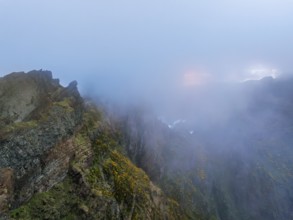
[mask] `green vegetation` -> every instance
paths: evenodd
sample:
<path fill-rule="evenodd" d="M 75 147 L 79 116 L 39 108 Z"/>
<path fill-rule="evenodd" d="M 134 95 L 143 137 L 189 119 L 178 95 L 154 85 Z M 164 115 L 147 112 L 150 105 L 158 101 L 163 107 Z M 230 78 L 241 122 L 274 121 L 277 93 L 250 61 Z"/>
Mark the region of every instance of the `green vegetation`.
<path fill-rule="evenodd" d="M 147 194 L 150 193 L 150 181 L 147 175 L 143 171 L 132 164 L 129 159 L 124 156 L 116 151 L 112 151 L 109 159 L 106 160 L 103 167 L 105 172 L 109 178 L 113 180 L 113 186 L 114 184 L 113 190 L 114 195 L 118 202 L 124 202 L 128 205 L 129 209 L 134 201 L 135 200 L 145 202 L 148 200 Z"/>
<path fill-rule="evenodd" d="M 0 134 L 5 134 L 13 132 L 17 132 L 23 130 L 31 129 L 37 127 L 38 125 L 37 121 L 33 120 L 30 121 L 18 122 L 10 124 L 1 128 L 0 129 Z"/>
<path fill-rule="evenodd" d="M 50 191 L 36 194 L 28 203 L 24 205 L 17 209 L 13 210 L 10 214 L 12 219 L 22 219 L 26 220 L 33 219 L 45 219 L 49 220 L 60 219 L 78 219 L 77 216 L 78 214 L 82 213 L 82 209 L 79 208 L 80 198 L 76 194 L 72 193 L 74 189 L 74 185 L 68 177 L 66 180 L 52 188 Z"/>
<path fill-rule="evenodd" d="M 120 139 L 120 134 L 115 128 L 111 127 L 104 121 L 101 113 L 91 105 L 83 116 L 84 123 L 79 132 L 75 134 L 73 141 L 75 148 L 75 157 L 72 162 L 69 174 L 64 181 L 58 184 L 48 191 L 36 194 L 24 205 L 10 212 L 11 218 L 16 219 L 115 219 L 119 218 L 126 219 L 161 219 L 165 218 L 174 219 L 178 218 L 179 206 L 177 202 L 166 198 L 160 190 L 152 184 L 149 178 L 143 170 L 135 166 L 123 153 L 123 149 L 119 143 Z M 68 109 L 70 105 L 68 99 L 54 104 Z"/>
<path fill-rule="evenodd" d="M 52 103 L 56 106 L 58 106 L 63 108 L 70 112 L 73 112 L 74 110 L 72 106 L 72 101 L 70 98 L 66 98 L 61 101 Z"/>
<path fill-rule="evenodd" d="M 88 104 L 87 109 L 83 116 L 85 124 L 84 122 L 84 124 L 88 130 L 93 130 L 98 129 L 102 119 L 102 115 L 101 111 L 100 111 L 92 104 Z"/>

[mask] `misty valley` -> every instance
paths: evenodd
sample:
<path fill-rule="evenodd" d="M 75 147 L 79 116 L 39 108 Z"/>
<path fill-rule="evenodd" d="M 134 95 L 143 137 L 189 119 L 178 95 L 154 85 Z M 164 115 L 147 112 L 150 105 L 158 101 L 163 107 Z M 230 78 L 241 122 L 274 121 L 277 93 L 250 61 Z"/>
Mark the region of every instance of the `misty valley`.
<path fill-rule="evenodd" d="M 0 0 L 0 220 L 293 220 L 293 0 L 203 0 L 156 0 L 140 1 L 134 0 L 108 1 L 52 0 L 48 1 L 32 0 L 21 1 Z"/>
<path fill-rule="evenodd" d="M 228 220 L 284 220 L 293 219 L 293 79 L 290 75 L 284 75 L 276 78 L 270 77 L 242 82 L 222 82 L 171 89 L 164 95 L 157 94 L 149 99 L 137 99 L 127 103 L 99 98 L 98 93 L 88 97 L 79 94 L 76 81 L 71 82 L 67 87 L 62 86 L 50 71 L 35 70 L 28 72 L 16 72 L 0 77 L 0 219 L 179 219 Z"/>
<path fill-rule="evenodd" d="M 187 216 L 192 219 L 292 219 L 292 213 L 292 145 L 292 121 L 293 99 L 292 78 L 276 78 L 267 77 L 260 80 L 224 85 L 214 85 L 204 88 L 189 90 L 180 97 L 177 102 L 169 103 L 165 109 L 167 117 L 160 117 L 156 120 L 146 112 L 131 113 L 127 128 L 130 137 L 128 150 L 130 158 L 146 171 L 154 182 L 158 184 L 169 196 L 179 202 Z M 133 143 L 133 139 L 139 141 Z"/>

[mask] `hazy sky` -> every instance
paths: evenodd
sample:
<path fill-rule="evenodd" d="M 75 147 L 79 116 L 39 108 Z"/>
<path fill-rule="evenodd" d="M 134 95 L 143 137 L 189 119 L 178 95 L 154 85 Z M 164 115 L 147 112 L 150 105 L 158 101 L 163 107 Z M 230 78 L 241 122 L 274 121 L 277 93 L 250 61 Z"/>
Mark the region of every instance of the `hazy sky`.
<path fill-rule="evenodd" d="M 109 91 L 119 87 L 116 91 L 123 92 L 123 86 L 134 90 L 143 86 L 151 88 L 168 82 L 173 83 L 184 78 L 191 81 L 196 80 L 192 76 L 195 72 L 204 78 L 215 79 L 245 79 L 245 74 L 252 73 L 258 75 L 264 72 L 287 72 L 293 70 L 293 1 L 277 0 L 181 0 L 174 1 L 170 0 L 143 1 L 131 0 L 124 1 L 102 0 L 57 0 L 0 0 L 0 76 L 13 71 L 28 71 L 32 69 L 47 69 L 52 71 L 55 77 L 60 78 L 64 84 L 74 79 L 78 80 L 81 88 L 97 86 L 101 91 Z"/>

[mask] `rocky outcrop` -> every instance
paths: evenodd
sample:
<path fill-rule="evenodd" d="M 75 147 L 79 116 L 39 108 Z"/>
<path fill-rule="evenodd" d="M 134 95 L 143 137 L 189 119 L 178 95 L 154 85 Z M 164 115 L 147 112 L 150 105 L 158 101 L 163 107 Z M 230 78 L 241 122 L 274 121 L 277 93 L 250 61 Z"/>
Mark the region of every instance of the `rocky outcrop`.
<path fill-rule="evenodd" d="M 10 168 L 3 168 L 1 169 L 0 170 L 0 209 L 1 211 L 5 211 L 9 210 L 12 199 L 14 187 L 14 174 L 12 169 Z"/>
<path fill-rule="evenodd" d="M 160 188 L 153 184 L 146 173 L 141 169 L 135 166 L 127 156 L 121 144 L 121 132 L 115 124 L 109 123 L 110 119 L 93 104 L 89 102 L 85 103 L 78 93 L 76 80 L 70 83 L 68 87 L 62 87 L 57 80 L 52 78 L 51 72 L 45 71 L 33 71 L 28 73 L 13 73 L 0 79 L 0 115 L 1 119 L 0 136 L 0 220 L 2 215 L 4 219 L 124 219 L 181 219 L 185 218 L 177 202 L 167 197 Z"/>
<path fill-rule="evenodd" d="M 34 71 L 29 73 L 14 73 L 0 79 L 0 116 L 0 213 L 5 215 L 4 219 L 160 219 L 223 219 L 228 220 L 241 219 L 245 220 L 258 219 L 284 220 L 293 219 L 293 194 L 292 190 L 293 178 L 292 160 L 293 126 L 292 81 L 267 82 L 259 88 L 257 84 L 252 85 L 247 109 L 230 116 L 224 124 L 213 123 L 207 130 L 201 128 L 202 123 L 186 124 L 170 128 L 147 111 L 140 109 L 124 110 L 104 106 L 100 109 L 89 101 L 83 102 L 76 88 L 77 84 L 74 80 L 66 89 L 53 79 L 50 72 Z M 269 115 L 264 118 L 263 112 Z"/>
<path fill-rule="evenodd" d="M 2 124 L 5 122 L 7 123 L 12 122 L 18 122 L 22 121 L 35 109 L 44 103 L 48 97 L 49 94 L 53 93 L 56 89 L 61 88 L 58 80 L 52 79 L 52 73 L 49 71 L 41 71 L 41 75 L 39 71 L 32 71 L 27 74 L 23 72 L 12 73 L 0 79 L 0 116 Z"/>
<path fill-rule="evenodd" d="M 53 79 L 51 72 L 45 71 L 32 71 L 28 73 L 13 73 L 0 79 L 0 104 L 1 108 L 0 113 L 1 117 L 0 140 L 0 168 L 13 173 L 14 181 L 14 186 L 10 189 L 14 191 L 12 199 L 6 199 L 6 206 L 2 202 L 2 207 L 16 207 L 29 199 L 34 193 L 50 189 L 55 184 L 61 181 L 66 175 L 73 152 L 70 142 L 70 138 L 78 128 L 82 120 L 83 104 L 77 90 L 76 84 L 71 84 L 67 89 L 58 84 L 58 80 Z"/>

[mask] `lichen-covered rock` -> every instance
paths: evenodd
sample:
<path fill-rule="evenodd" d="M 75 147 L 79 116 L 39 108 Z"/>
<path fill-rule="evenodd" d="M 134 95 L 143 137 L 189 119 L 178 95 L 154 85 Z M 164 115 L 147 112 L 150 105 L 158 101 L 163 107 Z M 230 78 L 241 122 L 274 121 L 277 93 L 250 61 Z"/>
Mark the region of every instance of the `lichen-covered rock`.
<path fill-rule="evenodd" d="M 24 120 L 32 111 L 45 102 L 48 97 L 50 93 L 54 92 L 57 88 L 61 88 L 59 81 L 52 78 L 52 73 L 49 71 L 32 71 L 27 74 L 23 72 L 12 73 L 0 79 L 0 117 L 2 122 L 18 122 Z"/>
<path fill-rule="evenodd" d="M 0 171 L 0 210 L 5 211 L 6 211 L 10 208 L 10 204 L 12 200 L 13 193 L 14 187 L 14 173 L 12 169 L 10 168 L 1 168 Z"/>
<path fill-rule="evenodd" d="M 64 88 L 58 84 L 58 80 L 52 79 L 52 74 L 47 71 L 33 71 L 28 73 L 14 73 L 0 79 L 1 89 L 0 103 L 1 109 L 0 113 L 2 121 L 0 129 L 0 168 L 8 168 L 13 170 L 14 176 L 13 199 L 7 200 L 10 203 L 5 206 L 16 207 L 29 199 L 35 192 L 47 190 L 60 181 L 65 177 L 68 170 L 70 160 L 73 154 L 72 146 L 69 140 L 82 122 L 83 102 L 79 95 L 76 87 Z"/>
<path fill-rule="evenodd" d="M 32 199 L 22 206 L 10 212 L 10 217 L 14 219 L 151 219 L 185 219 L 177 202 L 166 197 L 162 190 L 153 184 L 145 172 L 141 169 L 137 167 L 124 155 L 123 150 L 119 143 L 119 131 L 110 127 L 105 118 L 101 117 L 99 112 L 91 106 L 87 106 L 83 120 L 83 125 L 65 145 L 69 146 L 73 145 L 74 152 L 74 156 L 71 161 L 68 174 L 64 181 L 56 185 L 48 191 L 36 194 Z M 61 158 L 53 152 L 63 152 L 58 148 L 53 148 L 53 151 L 48 158 L 48 164 L 54 162 L 54 158 Z"/>
<path fill-rule="evenodd" d="M 166 197 L 162 190 L 153 184 L 146 173 L 141 169 L 137 167 L 128 159 L 120 142 L 120 130 L 113 124 L 109 123 L 109 119 L 90 102 L 84 103 L 77 90 L 75 80 L 65 88 L 58 84 L 58 80 L 52 79 L 51 73 L 46 71 L 34 71 L 27 73 L 14 73 L 0 79 L 0 85 L 6 85 L 0 89 L 0 115 L 1 119 L 0 136 L 0 218 L 9 219 L 162 219 L 185 219 L 177 202 Z"/>

